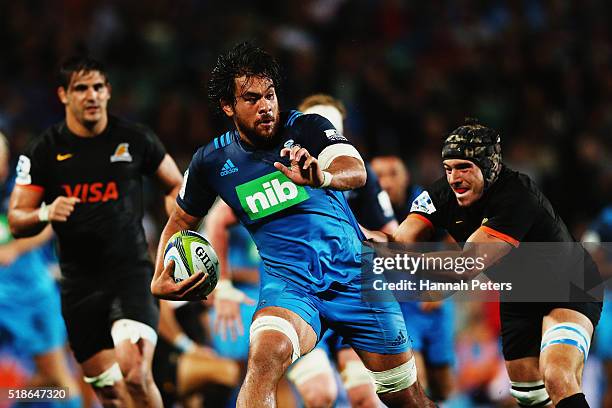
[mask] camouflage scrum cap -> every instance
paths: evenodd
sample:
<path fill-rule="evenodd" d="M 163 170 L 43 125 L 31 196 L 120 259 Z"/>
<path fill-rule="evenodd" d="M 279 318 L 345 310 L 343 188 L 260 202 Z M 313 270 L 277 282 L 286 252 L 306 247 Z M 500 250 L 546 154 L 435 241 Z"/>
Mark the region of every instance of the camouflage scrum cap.
<path fill-rule="evenodd" d="M 485 189 L 492 185 L 497 179 L 502 168 L 501 141 L 498 132 L 480 124 L 474 120 L 466 120 L 466 124 L 457 128 L 451 132 L 444 142 L 442 150 L 442 159 L 462 159 L 474 162 L 482 171 L 485 183 Z"/>

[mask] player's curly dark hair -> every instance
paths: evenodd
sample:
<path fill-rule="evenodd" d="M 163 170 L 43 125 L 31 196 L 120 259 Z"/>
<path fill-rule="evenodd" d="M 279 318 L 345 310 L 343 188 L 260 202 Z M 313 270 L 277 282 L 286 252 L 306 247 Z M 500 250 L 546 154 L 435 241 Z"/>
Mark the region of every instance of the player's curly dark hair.
<path fill-rule="evenodd" d="M 88 56 L 81 55 L 77 55 L 65 59 L 60 65 L 57 77 L 58 85 L 68 89 L 73 73 L 97 71 L 104 77 L 106 82 L 108 82 L 108 78 L 106 69 L 103 63 Z"/>
<path fill-rule="evenodd" d="M 241 76 L 267 78 L 271 80 L 277 89 L 280 85 L 280 67 L 275 58 L 262 49 L 248 42 L 242 42 L 226 53 L 219 56 L 208 83 L 207 89 L 208 99 L 212 109 L 218 113 L 222 114 L 221 101 L 235 103 L 235 79 Z"/>

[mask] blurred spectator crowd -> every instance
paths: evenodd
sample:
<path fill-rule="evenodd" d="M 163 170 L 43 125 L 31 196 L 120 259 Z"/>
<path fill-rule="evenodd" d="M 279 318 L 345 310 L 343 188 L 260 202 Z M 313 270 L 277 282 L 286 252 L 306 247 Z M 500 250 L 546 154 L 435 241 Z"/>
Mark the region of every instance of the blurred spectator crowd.
<path fill-rule="evenodd" d="M 195 149 L 228 127 L 221 118 L 213 117 L 207 105 L 205 82 L 219 52 L 242 40 L 254 40 L 277 56 L 285 68 L 281 104 L 287 110 L 308 94 L 324 91 L 342 99 L 348 107 L 347 133 L 367 157 L 391 152 L 400 153 L 410 166 L 416 182 L 426 184 L 441 174 L 439 155 L 441 138 L 463 121 L 464 116 L 473 116 L 501 131 L 505 161 L 535 178 L 578 237 L 589 216 L 612 200 L 612 82 L 611 3 L 605 1 L 531 0 L 498 1 L 296 0 L 200 1 L 196 0 L 102 1 L 4 0 L 0 2 L 0 129 L 10 137 L 13 151 L 19 152 L 27 141 L 51 123 L 61 119 L 63 111 L 55 93 L 54 71 L 64 56 L 85 51 L 107 63 L 113 88 L 111 112 L 152 126 L 184 169 Z"/>

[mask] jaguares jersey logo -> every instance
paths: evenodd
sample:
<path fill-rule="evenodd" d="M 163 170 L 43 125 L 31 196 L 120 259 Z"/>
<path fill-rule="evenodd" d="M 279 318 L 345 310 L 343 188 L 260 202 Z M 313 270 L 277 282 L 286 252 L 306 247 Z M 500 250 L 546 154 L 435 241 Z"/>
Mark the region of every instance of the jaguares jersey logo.
<path fill-rule="evenodd" d="M 260 219 L 300 203 L 308 199 L 309 195 L 304 187 L 295 185 L 293 182 L 279 171 L 277 171 L 235 187 L 236 191 L 242 207 L 251 220 Z"/>
<path fill-rule="evenodd" d="M 436 209 L 427 191 L 424 191 L 413 201 L 410 212 L 420 212 L 428 214 L 433 214 L 436 210 Z"/>
<path fill-rule="evenodd" d="M 110 157 L 110 161 L 113 162 L 132 162 L 132 157 L 129 152 L 129 143 L 120 143 L 115 150 L 114 154 Z"/>
<path fill-rule="evenodd" d="M 67 185 L 62 185 L 67 197 L 75 197 L 80 199 L 83 203 L 88 202 L 86 203 L 105 202 L 111 200 L 117 200 L 119 196 L 117 186 L 113 180 L 107 183 L 98 182 L 90 183 L 80 183 L 73 186 Z"/>

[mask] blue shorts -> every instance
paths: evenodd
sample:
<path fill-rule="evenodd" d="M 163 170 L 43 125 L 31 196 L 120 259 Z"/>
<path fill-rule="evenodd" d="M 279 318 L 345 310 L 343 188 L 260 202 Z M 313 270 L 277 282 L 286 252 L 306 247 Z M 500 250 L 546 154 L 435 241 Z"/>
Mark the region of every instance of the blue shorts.
<path fill-rule="evenodd" d="M 249 344 L 249 329 L 256 307 L 259 289 L 259 285 L 241 284 L 236 284 L 235 287 L 243 291 L 247 296 L 255 301 L 254 305 L 241 304 L 240 309 L 243 327 L 244 327 L 244 334 L 232 340 L 230 333 L 225 332 L 225 340 L 223 340 L 220 333 L 214 333 L 214 327 L 216 316 L 215 308 L 212 308 L 209 313 L 209 328 L 212 335 L 212 345 L 214 349 L 220 356 L 236 360 L 247 360 Z"/>
<path fill-rule="evenodd" d="M 606 291 L 605 296 L 605 300 L 603 304 L 603 308 L 600 319 L 595 331 L 595 354 L 605 360 L 612 360 L 612 291 Z"/>
<path fill-rule="evenodd" d="M 346 343 L 342 337 L 336 331 L 329 329 L 322 336 L 316 347 L 322 349 L 328 356 L 331 361 L 335 361 L 337 352 L 345 348 L 351 348 L 350 344 Z"/>
<path fill-rule="evenodd" d="M 3 343 L 8 343 L 22 355 L 36 356 L 47 353 L 62 346 L 66 343 L 66 328 L 62 317 L 59 292 L 58 288 L 54 284 L 46 291 L 27 301 L 22 301 L 18 298 L 0 300 L 0 337 Z"/>
<path fill-rule="evenodd" d="M 398 354 L 409 350 L 409 346 L 405 326 L 398 302 L 371 302 L 363 301 L 361 297 L 361 287 L 359 283 L 343 284 L 334 284 L 325 291 L 318 293 L 309 293 L 304 289 L 263 273 L 260 296 L 257 310 L 272 306 L 285 308 L 297 314 L 313 328 L 319 341 L 327 329 L 332 329 L 344 338 L 344 342 L 356 349 L 382 354 Z"/>
<path fill-rule="evenodd" d="M 452 301 L 447 299 L 443 303 L 441 307 L 428 313 L 422 311 L 418 302 L 403 302 L 399 304 L 401 308 L 412 345 L 413 350 L 420 352 L 423 356 L 427 365 L 436 366 L 452 365 L 454 361 L 454 305 Z"/>

